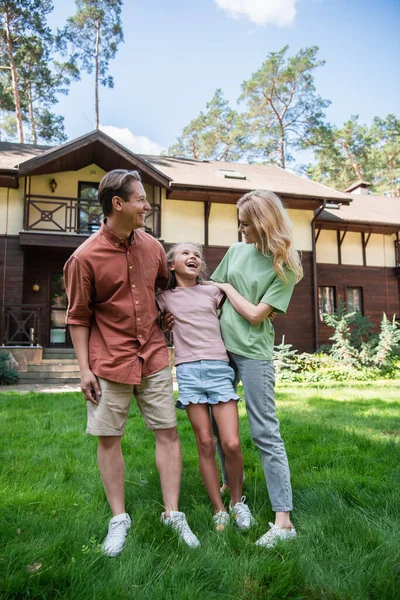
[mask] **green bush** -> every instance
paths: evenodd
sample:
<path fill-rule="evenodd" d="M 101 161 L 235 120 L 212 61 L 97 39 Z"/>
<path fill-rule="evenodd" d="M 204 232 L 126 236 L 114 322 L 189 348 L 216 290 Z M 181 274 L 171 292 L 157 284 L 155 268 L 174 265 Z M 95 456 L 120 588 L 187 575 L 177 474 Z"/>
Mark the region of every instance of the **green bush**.
<path fill-rule="evenodd" d="M 373 329 L 368 317 L 364 317 L 358 312 L 347 313 L 343 303 L 340 303 L 337 311 L 332 315 L 324 315 L 325 322 L 335 330 L 331 337 L 332 345 L 321 347 L 318 353 L 312 354 L 304 353 L 300 354 L 289 344 L 285 344 L 284 335 L 281 343 L 274 348 L 274 360 L 276 376 L 279 381 L 294 382 L 316 383 L 326 381 L 368 381 L 380 378 L 394 378 L 400 376 L 400 326 L 394 318 L 390 320 L 383 313 L 380 334 L 373 334 Z"/>
<path fill-rule="evenodd" d="M 17 383 L 19 377 L 17 371 L 8 367 L 9 353 L 4 352 L 0 352 L 0 385 L 11 385 Z"/>

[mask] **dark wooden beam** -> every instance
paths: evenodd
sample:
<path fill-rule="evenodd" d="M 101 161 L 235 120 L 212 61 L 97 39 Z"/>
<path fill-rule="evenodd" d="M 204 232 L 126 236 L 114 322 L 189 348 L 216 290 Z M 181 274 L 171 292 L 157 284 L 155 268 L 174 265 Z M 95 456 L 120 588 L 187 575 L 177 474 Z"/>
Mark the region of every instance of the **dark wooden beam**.
<path fill-rule="evenodd" d="M 18 189 L 19 186 L 18 177 L 16 177 L 8 175 L 1 175 L 0 173 L 0 187 L 16 189 Z"/>
<path fill-rule="evenodd" d="M 342 263 L 341 247 L 347 233 L 347 229 L 346 228 L 343 232 L 343 235 L 341 235 L 341 231 L 338 230 L 337 233 L 338 253 L 338 264 L 341 265 Z"/>
<path fill-rule="evenodd" d="M 211 203 L 209 202 L 205 202 L 204 205 L 204 246 L 208 248 L 209 242 L 209 219 L 211 207 Z"/>
<path fill-rule="evenodd" d="M 67 248 L 74 249 L 80 246 L 89 236 L 87 235 L 56 233 L 20 232 L 19 237 L 19 242 L 22 247 L 30 246 L 37 247 Z"/>

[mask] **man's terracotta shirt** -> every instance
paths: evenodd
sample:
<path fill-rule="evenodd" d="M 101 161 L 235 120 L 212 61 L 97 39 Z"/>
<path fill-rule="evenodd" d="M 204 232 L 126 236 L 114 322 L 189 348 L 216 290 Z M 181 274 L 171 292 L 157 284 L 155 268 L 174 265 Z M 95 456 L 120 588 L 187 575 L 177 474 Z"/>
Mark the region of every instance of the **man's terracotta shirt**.
<path fill-rule="evenodd" d="M 168 275 L 168 268 L 165 253 L 160 243 L 141 230 L 135 230 L 128 244 L 121 239 L 108 228 L 105 220 L 100 229 L 81 245 L 71 256 L 64 267 L 65 285 L 69 303 L 66 324 L 90 327 L 89 348 L 89 361 L 91 370 L 100 377 L 121 383 L 138 384 L 142 377 L 156 372 L 168 365 L 168 353 L 163 334 L 157 321 L 157 308 L 155 298 L 155 285 L 164 289 Z"/>

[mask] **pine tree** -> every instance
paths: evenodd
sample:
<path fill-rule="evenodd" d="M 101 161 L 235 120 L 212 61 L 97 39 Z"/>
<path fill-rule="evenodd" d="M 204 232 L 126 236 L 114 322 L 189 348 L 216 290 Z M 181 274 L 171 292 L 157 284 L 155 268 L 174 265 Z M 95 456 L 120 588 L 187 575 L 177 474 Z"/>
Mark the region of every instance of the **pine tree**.
<path fill-rule="evenodd" d="M 71 50 L 70 62 L 80 65 L 80 68 L 90 74 L 94 72 L 95 78 L 95 128 L 99 129 L 99 84 L 110 88 L 114 86 L 113 78 L 108 73 L 110 60 L 115 58 L 118 46 L 123 40 L 123 35 L 121 17 L 122 0 L 75 0 L 76 12 L 74 16 L 68 18 L 66 27 L 59 34 L 59 47 L 62 52 L 66 52 L 68 45 Z"/>
<path fill-rule="evenodd" d="M 207 111 L 194 119 L 184 128 L 176 143 L 168 148 L 167 153 L 169 155 L 205 160 L 226 161 L 237 161 L 245 155 L 247 142 L 246 133 L 246 127 L 242 116 L 230 107 L 228 102 L 224 97 L 221 89 L 217 89 L 212 99 L 206 105 Z"/>
<path fill-rule="evenodd" d="M 281 50 L 270 54 L 258 71 L 247 81 L 242 84 L 242 94 L 240 99 L 246 103 L 245 120 L 250 124 L 252 148 L 256 158 L 284 167 L 293 160 L 291 150 L 306 145 L 311 132 L 320 126 L 324 118 L 324 110 L 331 103 L 316 94 L 313 75 L 315 70 L 325 62 L 318 59 L 318 47 L 303 48 L 295 56 L 287 57 L 288 45 Z"/>

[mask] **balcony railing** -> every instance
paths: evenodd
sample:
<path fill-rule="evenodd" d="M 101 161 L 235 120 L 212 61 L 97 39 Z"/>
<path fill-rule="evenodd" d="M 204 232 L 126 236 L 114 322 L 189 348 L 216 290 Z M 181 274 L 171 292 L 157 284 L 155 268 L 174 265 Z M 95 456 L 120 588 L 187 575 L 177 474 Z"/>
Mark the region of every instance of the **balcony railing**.
<path fill-rule="evenodd" d="M 24 229 L 27 231 L 40 231 L 90 234 L 99 229 L 103 217 L 100 204 L 75 198 L 57 197 L 52 197 L 36 195 L 27 195 L 25 201 Z"/>
<path fill-rule="evenodd" d="M 26 304 L 24 305 L 9 305 L 5 307 L 5 328 L 3 344 L 7 346 L 15 345 L 16 346 L 35 346 L 40 344 L 40 313 L 41 309 L 40 305 Z"/>
<path fill-rule="evenodd" d="M 80 199 L 55 196 L 53 197 L 38 195 L 25 195 L 24 231 L 53 232 L 58 232 L 90 235 L 100 228 L 103 218 L 101 207 L 98 203 Z M 158 239 L 161 233 L 160 212 L 160 206 L 155 204 L 146 219 L 146 231 Z"/>

